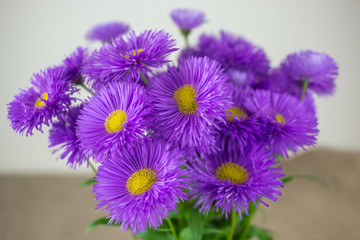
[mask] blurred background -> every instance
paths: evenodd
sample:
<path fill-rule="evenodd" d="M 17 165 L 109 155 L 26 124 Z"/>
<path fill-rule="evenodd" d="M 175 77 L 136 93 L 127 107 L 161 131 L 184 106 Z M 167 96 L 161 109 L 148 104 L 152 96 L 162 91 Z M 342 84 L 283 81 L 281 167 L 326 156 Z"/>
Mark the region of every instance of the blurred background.
<path fill-rule="evenodd" d="M 0 0 L 0 75 L 1 79 L 0 110 L 1 155 L 0 162 L 0 229 L 1 239 L 94 239 L 100 237 L 106 239 L 125 239 L 131 235 L 120 233 L 119 229 L 102 227 L 84 236 L 83 231 L 87 224 L 105 213 L 94 213 L 94 204 L 90 188 L 77 189 L 76 184 L 92 175 L 85 166 L 75 171 L 67 167 L 64 161 L 57 161 L 48 146 L 47 134 L 36 133 L 31 137 L 23 137 L 13 131 L 7 118 L 7 105 L 22 88 L 29 87 L 31 74 L 59 62 L 78 46 L 98 47 L 84 38 L 87 32 L 95 24 L 113 21 L 121 21 L 129 23 L 132 29 L 138 32 L 147 29 L 164 29 L 176 37 L 178 48 L 185 45 L 177 28 L 168 15 L 176 7 L 202 9 L 208 21 L 190 35 L 190 44 L 196 44 L 199 35 L 204 32 L 217 34 L 221 29 L 243 36 L 255 44 L 263 47 L 273 66 L 277 66 L 288 53 L 309 49 L 328 53 L 339 64 L 339 74 L 335 96 L 316 99 L 320 132 L 317 148 L 300 154 L 284 163 L 285 174 L 312 174 L 327 181 L 331 187 L 327 189 L 314 183 L 298 180 L 286 187 L 282 198 L 265 210 L 266 218 L 259 216 L 257 222 L 276 232 L 276 239 L 359 239 L 360 208 L 357 204 L 360 200 L 360 126 L 359 62 L 360 50 L 360 1 L 349 1 L 323 0 L 311 1 L 273 0 L 242 1 L 236 0 L 212 1 L 200 0 L 195 1 L 183 0 L 93 1 Z"/>

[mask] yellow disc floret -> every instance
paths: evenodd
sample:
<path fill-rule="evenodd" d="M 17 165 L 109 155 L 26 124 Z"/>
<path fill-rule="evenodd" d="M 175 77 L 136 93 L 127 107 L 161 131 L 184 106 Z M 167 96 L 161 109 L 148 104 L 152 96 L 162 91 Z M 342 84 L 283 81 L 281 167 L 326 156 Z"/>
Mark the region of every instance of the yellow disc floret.
<path fill-rule="evenodd" d="M 174 94 L 174 98 L 180 111 L 185 114 L 193 114 L 197 110 L 198 104 L 197 106 L 196 96 L 196 92 L 195 88 L 192 85 L 186 84 L 176 90 Z"/>
<path fill-rule="evenodd" d="M 45 101 L 49 100 L 48 99 L 48 93 L 46 92 L 42 94 L 36 101 L 34 106 L 36 107 L 34 108 L 41 108 L 45 106 Z"/>
<path fill-rule="evenodd" d="M 245 168 L 235 163 L 229 162 L 228 163 L 224 163 L 219 166 L 216 170 L 215 174 L 217 179 L 222 180 L 229 180 L 233 183 L 238 184 L 240 184 L 244 182 L 248 179 L 248 173 Z"/>
<path fill-rule="evenodd" d="M 109 114 L 105 121 L 105 127 L 108 133 L 114 133 L 112 132 L 122 131 L 123 127 L 124 123 L 125 124 L 127 116 L 126 112 L 122 110 L 116 110 Z"/>
<path fill-rule="evenodd" d="M 134 56 L 144 51 L 144 49 L 135 49 L 133 50 L 132 50 L 128 53 L 130 54 L 125 54 L 125 58 L 127 58 L 128 60 L 129 56 L 130 55 Z"/>
<path fill-rule="evenodd" d="M 280 114 L 276 114 L 275 118 L 278 122 L 278 123 L 282 124 L 286 123 L 286 121 L 283 115 Z"/>
<path fill-rule="evenodd" d="M 145 168 L 137 171 L 131 175 L 128 179 L 126 183 L 126 186 L 129 192 L 134 195 L 139 195 L 149 190 L 151 187 L 156 181 L 156 175 L 155 171 L 149 168 Z"/>
<path fill-rule="evenodd" d="M 230 122 L 231 122 L 236 115 L 238 119 L 247 119 L 247 117 L 248 117 L 246 112 L 240 108 L 234 107 L 234 106 L 230 108 L 232 109 L 226 109 L 226 111 L 230 113 L 227 113 L 229 123 Z"/>

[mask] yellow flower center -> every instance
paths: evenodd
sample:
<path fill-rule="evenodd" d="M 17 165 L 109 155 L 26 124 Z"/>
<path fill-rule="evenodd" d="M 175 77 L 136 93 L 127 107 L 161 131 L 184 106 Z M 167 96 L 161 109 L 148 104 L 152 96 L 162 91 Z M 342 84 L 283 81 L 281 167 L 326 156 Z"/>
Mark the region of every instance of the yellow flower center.
<path fill-rule="evenodd" d="M 223 181 L 229 179 L 232 183 L 239 184 L 243 183 L 244 182 L 248 179 L 248 173 L 245 168 L 235 163 L 229 162 L 228 163 L 224 163 L 219 166 L 216 170 L 216 178 Z"/>
<path fill-rule="evenodd" d="M 35 104 L 35 108 L 41 108 L 45 106 L 45 101 L 49 100 L 48 99 L 48 93 L 47 92 L 43 93 L 36 101 Z"/>
<path fill-rule="evenodd" d="M 280 114 L 276 114 L 275 118 L 278 122 L 278 123 L 282 124 L 286 123 L 286 121 L 283 115 Z"/>
<path fill-rule="evenodd" d="M 116 110 L 109 114 L 105 122 L 105 127 L 108 133 L 114 133 L 112 132 L 122 131 L 124 123 L 126 122 L 127 115 L 125 111 L 121 110 Z"/>
<path fill-rule="evenodd" d="M 197 103 L 195 98 L 196 96 L 196 91 L 193 86 L 189 85 L 190 84 L 185 84 L 177 90 L 176 90 L 174 94 L 174 98 L 180 111 L 184 113 L 185 114 L 194 114 L 197 109 Z"/>
<path fill-rule="evenodd" d="M 137 171 L 131 175 L 128 179 L 126 183 L 126 186 L 129 192 L 134 195 L 139 195 L 145 192 L 150 189 L 153 184 L 155 183 L 156 179 L 156 175 L 155 171 L 149 168 L 145 168 Z"/>
<path fill-rule="evenodd" d="M 230 108 L 232 109 L 224 109 L 229 112 L 231 113 L 227 113 L 229 123 L 230 122 L 231 122 L 235 116 L 236 115 L 238 119 L 247 119 L 248 117 L 247 113 L 243 110 L 239 108 L 233 106 L 233 107 Z"/>
<path fill-rule="evenodd" d="M 128 60 L 129 56 L 130 55 L 134 56 L 144 51 L 144 49 L 133 49 L 135 50 L 131 50 L 128 54 L 125 54 L 125 58 L 127 58 Z"/>

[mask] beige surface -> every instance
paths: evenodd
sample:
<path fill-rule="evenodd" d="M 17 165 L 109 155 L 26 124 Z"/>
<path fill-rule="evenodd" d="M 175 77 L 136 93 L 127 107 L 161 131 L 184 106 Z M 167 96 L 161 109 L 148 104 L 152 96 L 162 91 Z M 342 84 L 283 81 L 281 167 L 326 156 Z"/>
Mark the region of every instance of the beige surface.
<path fill-rule="evenodd" d="M 270 203 L 270 208 L 265 208 L 267 222 L 263 223 L 261 211 L 256 218 L 256 222 L 262 224 L 276 233 L 276 239 L 289 240 L 305 239 L 309 240 L 316 239 L 336 240 L 341 239 L 360 239 L 360 154 L 341 153 L 327 150 L 316 150 L 287 161 L 283 164 L 286 174 L 312 174 L 325 180 L 332 186 L 329 190 L 317 184 L 303 180 L 296 180 L 288 185 L 283 191 L 283 195 L 277 203 Z M 15 239 L 57 240 L 72 239 L 104 239 L 108 240 L 115 239 L 131 239 L 129 233 L 121 233 L 117 227 L 98 227 L 84 237 L 83 232 L 88 223 L 103 215 L 93 211 L 95 204 L 92 200 L 91 188 L 77 188 L 77 183 L 81 182 L 86 177 L 30 177 L 0 176 L 0 239 L 4 240 Z"/>

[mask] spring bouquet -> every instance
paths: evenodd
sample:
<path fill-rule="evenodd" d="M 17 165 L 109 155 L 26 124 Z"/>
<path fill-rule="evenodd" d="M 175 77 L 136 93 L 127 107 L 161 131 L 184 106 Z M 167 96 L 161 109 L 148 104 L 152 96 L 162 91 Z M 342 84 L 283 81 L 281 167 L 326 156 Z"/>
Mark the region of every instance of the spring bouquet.
<path fill-rule="evenodd" d="M 49 147 L 74 170 L 82 164 L 93 169 L 96 176 L 82 183 L 93 187 L 97 209 L 104 211 L 106 215 L 90 224 L 86 231 L 100 224 L 118 226 L 122 231 L 130 228 L 135 239 L 174 239 L 178 240 L 223 239 L 273 239 L 272 232 L 252 224 L 252 218 L 260 205 L 269 206 L 269 200 L 275 202 L 281 195 L 281 189 L 294 177 L 283 174 L 281 166 L 281 160 L 298 151 L 315 145 L 318 132 L 316 110 L 312 94 L 327 95 L 333 93 L 338 70 L 336 62 L 327 54 L 308 50 L 289 54 L 278 67 L 272 69 L 264 50 L 243 38 L 224 31 L 217 35 L 202 34 L 196 46 L 190 46 L 188 39 L 193 29 L 205 23 L 205 15 L 199 10 L 177 9 L 171 12 L 171 17 L 178 26 L 185 40 L 185 48 L 178 49 L 172 36 L 164 30 L 148 30 L 138 33 L 129 30 L 128 24 L 115 22 L 96 26 L 89 31 L 87 38 L 103 44 L 93 52 L 80 46 L 59 64 L 34 74 L 31 79 L 31 87 L 20 91 L 8 105 L 8 117 L 14 130 L 27 136 L 37 130 L 43 133 L 43 126 L 49 126 Z M 79 97 L 80 91 L 88 91 L 92 96 L 83 101 Z M 177 61 L 170 61 L 169 56 L 178 51 Z"/>

